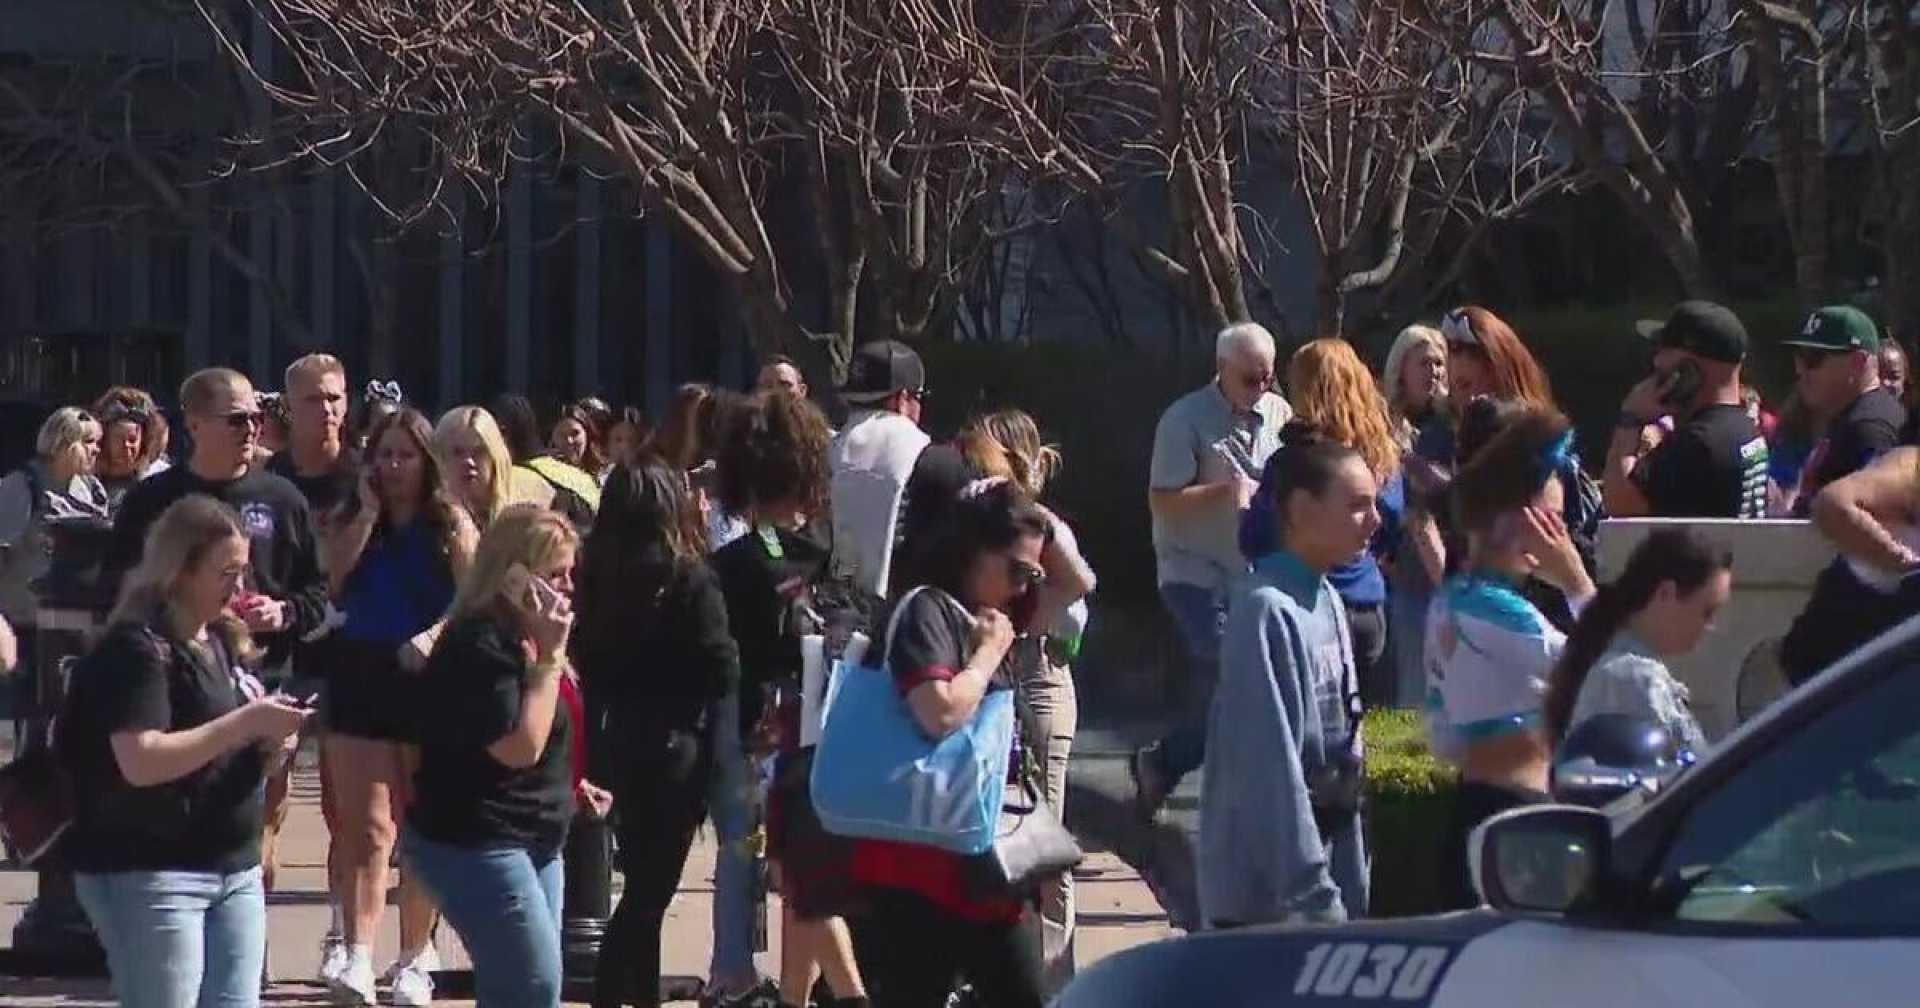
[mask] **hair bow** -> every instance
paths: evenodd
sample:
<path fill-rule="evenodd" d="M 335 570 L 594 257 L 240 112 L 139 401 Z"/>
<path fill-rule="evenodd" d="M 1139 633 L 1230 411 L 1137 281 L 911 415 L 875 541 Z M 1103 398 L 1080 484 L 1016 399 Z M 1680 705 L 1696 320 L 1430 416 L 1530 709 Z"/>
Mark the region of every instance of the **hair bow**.
<path fill-rule="evenodd" d="M 958 496 L 962 500 L 971 500 L 979 497 L 996 487 L 1010 482 L 1006 476 L 993 476 L 971 481 L 961 489 Z"/>
<path fill-rule="evenodd" d="M 398 404 L 404 401 L 402 389 L 398 382 L 391 380 L 384 382 L 373 380 L 367 383 L 365 390 L 365 398 L 369 401 L 382 401 Z"/>
<path fill-rule="evenodd" d="M 1445 341 L 1449 344 L 1457 343 L 1474 346 L 1480 345 L 1480 341 L 1474 331 L 1469 317 L 1464 309 L 1454 309 L 1442 317 L 1441 330 Z"/>

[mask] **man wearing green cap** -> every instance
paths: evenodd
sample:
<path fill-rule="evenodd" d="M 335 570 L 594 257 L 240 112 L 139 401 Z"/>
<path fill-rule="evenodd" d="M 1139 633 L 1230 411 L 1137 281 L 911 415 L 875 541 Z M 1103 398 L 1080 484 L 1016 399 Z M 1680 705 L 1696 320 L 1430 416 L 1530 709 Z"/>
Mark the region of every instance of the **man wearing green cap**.
<path fill-rule="evenodd" d="M 1824 425 L 1825 433 L 1808 460 L 1792 512 L 1797 517 L 1807 517 L 1816 495 L 1829 483 L 1860 469 L 1897 444 L 1907 413 L 1897 397 L 1879 381 L 1877 358 L 1882 342 L 1876 325 L 1864 312 L 1849 306 L 1831 306 L 1813 312 L 1798 335 L 1782 342 L 1794 350 L 1798 393 L 1809 412 Z"/>

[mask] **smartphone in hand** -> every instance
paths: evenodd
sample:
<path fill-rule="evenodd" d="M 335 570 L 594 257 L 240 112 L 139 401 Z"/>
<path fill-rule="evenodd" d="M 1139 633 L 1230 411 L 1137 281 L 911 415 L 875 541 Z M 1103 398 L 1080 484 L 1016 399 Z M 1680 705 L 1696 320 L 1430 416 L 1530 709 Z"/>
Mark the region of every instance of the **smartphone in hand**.
<path fill-rule="evenodd" d="M 514 563 L 507 569 L 503 582 L 502 593 L 511 604 L 524 611 L 531 612 L 537 611 L 538 596 L 536 586 L 539 581 L 524 564 Z"/>

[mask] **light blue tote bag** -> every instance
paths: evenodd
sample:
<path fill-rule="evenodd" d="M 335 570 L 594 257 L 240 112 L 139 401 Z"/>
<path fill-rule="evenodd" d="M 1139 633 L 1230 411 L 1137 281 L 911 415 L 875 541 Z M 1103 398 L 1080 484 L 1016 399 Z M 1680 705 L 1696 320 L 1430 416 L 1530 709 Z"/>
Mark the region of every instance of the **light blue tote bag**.
<path fill-rule="evenodd" d="M 864 660 L 857 664 L 837 663 L 828 688 L 822 730 L 810 774 L 811 796 L 820 822 L 828 832 L 845 836 L 922 844 L 969 856 L 991 848 L 1001 813 L 1015 728 L 1014 690 L 989 691 L 968 723 L 939 741 L 930 739 L 916 722 L 887 669 Z M 885 653 L 890 653 L 893 637 L 910 600 L 921 591 L 931 591 L 964 613 L 958 602 L 936 588 L 916 588 L 896 606 L 887 628 Z"/>

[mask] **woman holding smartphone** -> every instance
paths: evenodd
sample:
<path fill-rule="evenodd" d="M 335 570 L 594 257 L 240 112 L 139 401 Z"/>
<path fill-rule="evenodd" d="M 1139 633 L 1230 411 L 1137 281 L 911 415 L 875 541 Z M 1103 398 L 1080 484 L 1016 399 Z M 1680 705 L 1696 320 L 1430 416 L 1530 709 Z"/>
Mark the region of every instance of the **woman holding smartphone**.
<path fill-rule="evenodd" d="M 373 1005 L 376 999 L 372 947 L 387 900 L 389 862 L 410 797 L 418 752 L 411 743 L 419 706 L 414 672 L 402 668 L 402 649 L 441 618 L 453 599 L 455 585 L 471 564 L 478 532 L 445 483 L 425 416 L 406 408 L 379 421 L 369 434 L 369 456 L 355 494 L 332 517 L 322 546 L 332 594 L 346 621 L 323 642 L 332 668 L 323 767 L 338 814 L 335 830 L 346 959 L 327 979 L 335 1000 L 348 1005 Z M 400 950 L 387 975 L 396 1005 L 421 1007 L 431 1002 L 433 904 L 413 873 L 406 873 L 400 885 Z"/>
<path fill-rule="evenodd" d="M 256 653 L 243 625 L 226 613 L 248 564 L 249 542 L 236 514 L 213 498 L 186 496 L 162 512 L 149 534 L 140 564 L 129 574 L 104 636 L 77 668 L 59 737 L 64 759 L 74 774 L 77 809 L 65 846 L 79 899 L 102 942 L 119 1003 L 134 1008 L 258 1005 L 265 957 L 266 912 L 260 865 L 262 787 L 267 761 L 293 739 L 311 711 L 305 704 L 282 696 L 266 696 L 244 667 Z"/>
<path fill-rule="evenodd" d="M 562 846 L 576 806 L 571 757 L 572 737 L 579 730 L 561 699 L 573 614 L 570 600 L 578 537 L 565 517 L 542 508 L 518 504 L 503 511 L 490 523 L 454 599 L 444 631 L 424 671 L 418 694 L 434 713 L 419 723 L 420 765 L 402 843 L 408 865 L 418 872 L 472 957 L 478 1004 L 484 1008 L 553 1008 L 561 995 Z"/>
<path fill-rule="evenodd" d="M 1562 484 L 1557 478 L 1572 434 L 1565 418 L 1550 409 L 1523 406 L 1469 461 L 1453 482 L 1454 510 L 1468 545 L 1463 572 L 1446 580 L 1432 602 L 1427 627 L 1429 729 L 1433 751 L 1462 768 L 1453 817 L 1443 852 L 1443 878 L 1451 879 L 1456 906 L 1476 905 L 1467 870 L 1467 838 L 1475 826 L 1497 812 L 1547 799 L 1550 752 L 1542 725 L 1542 696 L 1567 639 L 1521 592 L 1528 578 L 1538 578 L 1563 592 L 1576 614 L 1596 592 L 1562 519 Z"/>
<path fill-rule="evenodd" d="M 657 460 L 638 468 L 619 466 L 609 476 L 581 568 L 579 629 L 572 647 L 585 690 L 606 717 L 604 750 L 595 761 L 595 774 L 609 786 L 622 813 L 616 822 L 620 864 L 627 885 L 604 937 L 593 999 L 596 1008 L 658 1004 L 662 926 L 698 826 L 705 818 L 714 762 L 710 717 L 717 702 L 738 688 L 739 658 L 720 584 L 704 559 L 698 524 L 682 471 Z"/>

